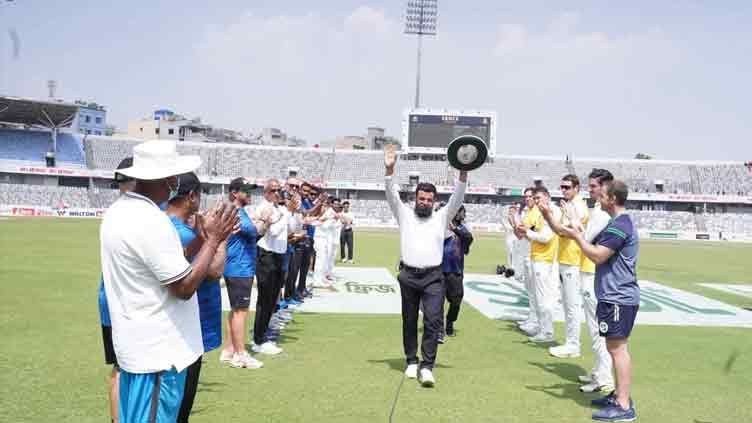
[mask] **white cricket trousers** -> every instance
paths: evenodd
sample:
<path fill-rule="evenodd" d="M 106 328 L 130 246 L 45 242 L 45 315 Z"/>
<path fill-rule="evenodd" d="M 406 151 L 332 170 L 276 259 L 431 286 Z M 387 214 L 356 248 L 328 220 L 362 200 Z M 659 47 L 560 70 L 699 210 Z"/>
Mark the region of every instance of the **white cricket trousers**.
<path fill-rule="evenodd" d="M 594 290 L 594 273 L 585 272 L 581 272 L 582 298 L 582 302 L 585 318 L 591 340 L 591 346 L 594 358 L 594 363 L 591 375 L 600 385 L 607 385 L 614 386 L 612 358 L 606 349 L 605 338 L 600 336 L 596 312 L 597 304 L 597 300 Z"/>
<path fill-rule="evenodd" d="M 514 266 L 515 272 L 515 278 L 519 281 L 523 283 L 528 299 L 529 306 L 528 309 L 528 316 L 524 323 L 534 326 L 538 326 L 537 305 L 534 286 L 534 277 L 532 269 L 532 265 L 529 254 L 525 255 L 521 254 L 517 254 L 514 256 L 515 260 Z"/>
<path fill-rule="evenodd" d="M 325 275 L 331 271 L 330 266 L 330 258 L 332 254 L 332 244 L 326 239 L 314 239 L 314 246 L 316 253 L 316 258 L 314 272 L 314 284 L 320 285 L 323 283 Z"/>
<path fill-rule="evenodd" d="M 565 321 L 566 337 L 565 344 L 580 350 L 580 333 L 581 317 L 580 310 L 582 306 L 582 293 L 580 273 L 580 267 L 566 264 L 559 263 L 559 267 L 561 295 Z"/>
<path fill-rule="evenodd" d="M 532 266 L 534 281 L 533 283 L 536 300 L 536 310 L 541 332 L 544 336 L 553 336 L 554 332 L 553 319 L 553 313 L 555 305 L 558 299 L 557 285 L 552 263 L 547 262 L 533 261 Z"/>

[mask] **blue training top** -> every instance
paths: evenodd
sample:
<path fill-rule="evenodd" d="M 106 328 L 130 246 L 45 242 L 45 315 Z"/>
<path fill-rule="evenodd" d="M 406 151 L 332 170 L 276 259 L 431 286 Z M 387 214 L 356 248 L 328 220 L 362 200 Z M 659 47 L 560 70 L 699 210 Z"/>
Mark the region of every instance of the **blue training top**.
<path fill-rule="evenodd" d="M 444 241 L 444 245 L 442 265 L 442 271 L 445 273 L 464 273 L 464 256 L 469 253 L 469 248 L 473 241 L 472 233 L 462 224 L 455 228 L 454 236 L 447 237 Z"/>
<path fill-rule="evenodd" d="M 305 228 L 309 239 L 312 240 L 314 239 L 316 227 L 312 225 L 304 225 Z M 303 199 L 302 202 L 302 207 L 304 210 L 308 210 L 314 207 L 314 203 L 307 199 Z"/>
<path fill-rule="evenodd" d="M 100 276 L 100 282 L 98 300 L 99 304 L 100 320 L 102 326 L 111 327 L 110 312 L 109 314 L 108 304 L 103 282 L 103 276 Z"/>
<path fill-rule="evenodd" d="M 231 235 L 227 242 L 227 255 L 224 272 L 225 277 L 234 277 L 249 278 L 255 276 L 257 248 L 256 246 L 257 238 L 257 230 L 244 208 L 240 208 L 238 214 L 240 221 L 240 232 L 235 234 Z"/>
<path fill-rule="evenodd" d="M 606 262 L 596 266 L 595 285 L 596 298 L 600 301 L 621 305 L 640 305 L 640 289 L 637 281 L 636 268 L 639 249 L 639 236 L 634 224 L 629 215 L 621 214 L 611 220 L 607 226 L 594 240 L 594 244 L 605 246 L 615 252 Z"/>
<path fill-rule="evenodd" d="M 222 328 L 221 291 L 219 280 L 204 280 L 199 286 L 197 293 L 204 351 L 208 352 L 219 347 L 221 343 Z M 174 216 L 169 216 L 180 238 L 183 248 L 187 247 L 196 237 L 195 230 Z"/>

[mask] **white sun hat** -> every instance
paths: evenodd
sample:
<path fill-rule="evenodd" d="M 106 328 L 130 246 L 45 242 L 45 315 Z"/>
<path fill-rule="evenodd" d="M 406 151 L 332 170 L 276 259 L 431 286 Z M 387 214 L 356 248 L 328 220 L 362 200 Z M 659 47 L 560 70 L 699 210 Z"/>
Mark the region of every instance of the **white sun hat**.
<path fill-rule="evenodd" d="M 194 171 L 201 165 L 201 160 L 199 156 L 180 156 L 176 150 L 176 142 L 168 140 L 151 140 L 135 146 L 133 150 L 133 164 L 131 167 L 118 170 L 118 173 L 139 180 L 156 180 Z"/>

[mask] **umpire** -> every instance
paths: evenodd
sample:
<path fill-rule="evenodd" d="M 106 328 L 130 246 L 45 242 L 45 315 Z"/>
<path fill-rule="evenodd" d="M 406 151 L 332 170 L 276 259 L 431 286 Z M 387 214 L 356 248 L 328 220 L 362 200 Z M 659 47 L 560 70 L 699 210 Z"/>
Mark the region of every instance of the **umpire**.
<path fill-rule="evenodd" d="M 405 375 L 409 378 L 418 378 L 417 339 L 417 324 L 419 307 L 422 302 L 424 317 L 424 330 L 421 345 L 420 382 L 425 387 L 431 387 L 436 383 L 432 371 L 436 357 L 438 337 L 443 328 L 443 314 L 444 292 L 443 275 L 441 266 L 443 255 L 444 235 L 450 218 L 455 216 L 463 202 L 467 179 L 467 172 L 461 170 L 458 183 L 446 207 L 433 213 L 437 194 L 435 186 L 429 183 L 419 183 L 416 189 L 415 210 L 411 209 L 400 201 L 398 189 L 393 177 L 397 156 L 393 145 L 387 145 L 385 149 L 385 192 L 387 201 L 400 229 L 400 270 L 398 278 L 401 292 L 403 328 L 403 341 L 407 364 Z"/>

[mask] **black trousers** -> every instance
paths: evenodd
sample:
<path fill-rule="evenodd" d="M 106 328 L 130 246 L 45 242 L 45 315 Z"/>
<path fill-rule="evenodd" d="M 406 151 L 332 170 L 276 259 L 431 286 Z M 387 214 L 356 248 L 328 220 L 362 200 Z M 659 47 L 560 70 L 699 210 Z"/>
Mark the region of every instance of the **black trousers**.
<path fill-rule="evenodd" d="M 306 284 L 308 273 L 309 268 L 312 258 L 315 258 L 315 252 L 312 241 L 305 245 L 302 252 L 300 266 L 298 282 L 297 291 L 300 296 L 303 296 L 306 289 Z"/>
<path fill-rule="evenodd" d="M 286 277 L 285 284 L 284 299 L 289 300 L 297 296 L 296 283 L 298 281 L 299 273 L 301 270 L 302 261 L 305 249 L 304 245 L 295 245 L 288 264 L 288 271 Z"/>
<path fill-rule="evenodd" d="M 177 423 L 187 423 L 191 412 L 197 390 L 198 383 L 202 362 L 202 355 L 197 360 L 187 368 L 186 381 L 185 380 L 184 395 L 181 404 L 177 421 Z"/>
<path fill-rule="evenodd" d="M 443 328 L 443 309 L 445 292 L 442 269 L 438 268 L 424 273 L 413 273 L 401 268 L 398 278 L 400 285 L 402 305 L 403 337 L 403 343 L 407 364 L 418 364 L 417 353 L 418 315 L 419 308 L 422 302 L 423 316 L 423 335 L 421 343 L 421 357 L 420 368 L 432 369 L 436 360 L 438 336 Z"/>
<path fill-rule="evenodd" d="M 353 260 L 353 229 L 348 230 L 343 230 L 340 235 L 340 244 L 341 260 L 344 260 L 346 256 L 348 260 Z M 347 246 L 347 257 L 345 252 Z"/>
<path fill-rule="evenodd" d="M 464 294 L 463 281 L 463 273 L 444 273 L 444 280 L 445 284 L 446 298 L 449 303 L 449 309 L 447 313 L 446 320 L 448 324 L 455 322 L 457 319 Z"/>
<path fill-rule="evenodd" d="M 272 314 L 274 313 L 279 294 L 283 281 L 283 264 L 284 254 L 278 254 L 258 247 L 257 266 L 256 272 L 258 295 L 256 306 L 253 338 L 255 344 L 260 345 L 267 341 L 266 334 Z"/>

